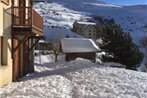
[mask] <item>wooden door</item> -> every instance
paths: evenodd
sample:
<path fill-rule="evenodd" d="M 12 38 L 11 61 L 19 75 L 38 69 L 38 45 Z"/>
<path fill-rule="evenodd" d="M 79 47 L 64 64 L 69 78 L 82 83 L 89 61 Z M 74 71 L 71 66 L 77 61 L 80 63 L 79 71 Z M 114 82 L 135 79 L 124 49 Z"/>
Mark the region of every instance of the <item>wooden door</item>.
<path fill-rule="evenodd" d="M 16 50 L 14 54 L 13 52 L 13 81 L 16 81 L 20 76 L 20 58 L 21 60 L 20 55 L 20 48 L 19 48 L 17 49 Z M 18 46 L 20 41 L 17 39 L 12 39 L 13 45 L 13 49 L 14 49 Z"/>

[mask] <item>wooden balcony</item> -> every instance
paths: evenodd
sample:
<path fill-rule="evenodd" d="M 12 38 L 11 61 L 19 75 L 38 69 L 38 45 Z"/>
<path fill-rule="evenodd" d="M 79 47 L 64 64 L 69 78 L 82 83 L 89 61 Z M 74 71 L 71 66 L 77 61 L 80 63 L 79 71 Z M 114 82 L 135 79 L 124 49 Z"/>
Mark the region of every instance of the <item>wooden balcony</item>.
<path fill-rule="evenodd" d="M 32 24 L 33 28 L 32 31 L 35 32 L 40 35 L 43 35 L 43 19 L 33 8 L 32 13 L 33 17 L 32 18 Z"/>
<path fill-rule="evenodd" d="M 13 5 L 12 10 L 12 30 L 15 31 L 24 31 L 31 32 L 36 34 L 43 35 L 43 18 L 31 7 L 14 7 Z"/>

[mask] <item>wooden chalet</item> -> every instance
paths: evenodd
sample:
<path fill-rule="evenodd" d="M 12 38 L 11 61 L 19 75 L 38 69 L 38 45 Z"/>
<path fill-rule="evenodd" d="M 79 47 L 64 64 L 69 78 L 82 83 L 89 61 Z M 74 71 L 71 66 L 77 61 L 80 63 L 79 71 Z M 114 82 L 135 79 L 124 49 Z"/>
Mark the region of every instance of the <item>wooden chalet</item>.
<path fill-rule="evenodd" d="M 65 55 L 65 61 L 68 61 L 73 60 L 77 58 L 82 58 L 87 59 L 93 62 L 97 61 L 96 60 L 96 53 L 100 51 L 100 50 L 96 45 L 93 40 L 84 38 L 65 38 L 61 40 L 61 47 L 62 51 Z"/>
<path fill-rule="evenodd" d="M 43 19 L 33 8 L 33 0 L 12 0 L 11 12 L 12 16 L 12 49 L 13 67 L 13 81 L 15 81 L 19 78 L 29 73 L 34 71 L 34 63 L 33 65 L 34 60 L 34 56 L 33 51 L 34 51 L 34 47 L 38 41 L 42 38 L 43 38 Z M 39 0 L 37 0 L 38 3 Z"/>

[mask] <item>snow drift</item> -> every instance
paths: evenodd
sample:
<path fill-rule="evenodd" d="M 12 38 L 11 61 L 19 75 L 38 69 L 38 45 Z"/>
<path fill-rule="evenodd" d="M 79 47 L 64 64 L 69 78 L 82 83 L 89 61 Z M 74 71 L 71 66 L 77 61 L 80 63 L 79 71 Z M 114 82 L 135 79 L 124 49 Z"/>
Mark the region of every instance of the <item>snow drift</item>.
<path fill-rule="evenodd" d="M 41 67 L 41 71 L 36 71 L 36 72 L 25 77 L 21 79 L 21 82 L 19 82 L 13 83 L 1 89 L 0 90 L 0 94 L 1 98 L 54 98 L 147 98 L 147 87 L 146 83 L 147 79 L 147 74 L 141 72 L 137 72 L 129 70 L 118 68 L 112 68 L 106 65 L 101 65 L 93 63 L 87 60 L 82 59 L 78 59 L 70 62 L 47 63 L 45 61 L 43 65 L 36 63 L 36 68 L 40 69 Z"/>

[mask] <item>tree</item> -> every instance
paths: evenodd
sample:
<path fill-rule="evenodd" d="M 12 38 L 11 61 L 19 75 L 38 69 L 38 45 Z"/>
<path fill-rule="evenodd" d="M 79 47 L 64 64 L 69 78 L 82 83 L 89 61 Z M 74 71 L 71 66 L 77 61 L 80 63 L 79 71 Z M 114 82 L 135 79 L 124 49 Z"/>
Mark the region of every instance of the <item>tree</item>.
<path fill-rule="evenodd" d="M 52 48 L 55 58 L 55 62 L 59 61 L 58 60 L 58 55 L 59 55 L 61 48 L 60 50 L 61 46 L 60 48 L 60 42 L 63 37 L 64 39 L 64 35 L 61 33 L 60 29 L 61 30 L 60 28 L 57 28 L 53 30 L 52 33 L 53 33 L 52 40 Z"/>
<path fill-rule="evenodd" d="M 126 65 L 127 70 L 128 69 L 132 69 L 135 70 L 138 64 L 142 61 L 143 57 L 143 56 L 139 49 L 132 41 L 132 39 L 129 33 L 125 33 L 121 28 L 119 25 L 117 25 L 113 19 L 109 20 L 108 20 L 104 22 L 106 24 L 104 24 L 106 28 L 106 31 L 101 37 L 103 41 L 101 45 L 100 44 L 100 48 L 106 52 L 106 54 L 102 56 L 102 60 L 105 62 L 116 62 Z"/>
<path fill-rule="evenodd" d="M 144 55 L 145 53 L 144 58 L 144 62 L 146 69 L 147 67 L 147 37 L 146 35 L 143 39 L 142 37 L 141 43 L 144 49 Z"/>
<path fill-rule="evenodd" d="M 53 43 L 52 41 L 53 50 L 52 48 L 55 58 L 55 62 L 59 61 L 58 60 L 58 56 L 60 52 L 60 42 L 58 41 L 54 41 Z"/>

